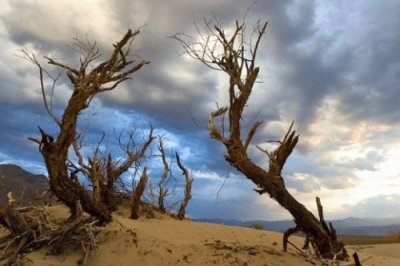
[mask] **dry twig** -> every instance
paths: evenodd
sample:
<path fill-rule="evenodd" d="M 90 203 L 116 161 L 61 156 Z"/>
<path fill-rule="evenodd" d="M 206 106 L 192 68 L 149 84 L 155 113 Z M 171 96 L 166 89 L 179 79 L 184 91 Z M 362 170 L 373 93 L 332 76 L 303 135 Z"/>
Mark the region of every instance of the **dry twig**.
<path fill-rule="evenodd" d="M 50 214 L 47 207 L 32 206 L 20 208 L 14 208 L 10 206 L 6 208 L 0 207 L 0 222 L 10 233 L 0 239 L 0 247 L 2 250 L 0 254 L 0 261 L 6 260 L 5 265 L 14 265 L 22 258 L 21 255 L 47 245 L 52 245 L 52 253 L 59 254 L 67 248 L 78 246 L 82 246 L 83 256 L 81 260 L 83 266 L 86 262 L 88 257 L 96 247 L 96 229 L 95 225 L 96 221 L 84 217 L 81 205 L 77 202 L 75 215 L 73 219 L 60 222 L 50 218 Z"/>

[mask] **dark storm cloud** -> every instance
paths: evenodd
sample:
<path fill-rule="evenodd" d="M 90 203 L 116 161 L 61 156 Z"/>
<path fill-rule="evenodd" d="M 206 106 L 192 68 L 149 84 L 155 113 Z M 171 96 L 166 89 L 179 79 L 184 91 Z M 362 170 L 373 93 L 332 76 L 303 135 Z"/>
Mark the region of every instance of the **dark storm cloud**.
<path fill-rule="evenodd" d="M 0 152 L 6 154 L 8 162 L 18 161 L 30 162 L 30 165 L 38 164 L 42 164 L 41 156 L 39 155 L 37 145 L 27 139 L 30 137 L 38 137 L 39 133 L 37 126 L 39 125 L 45 129 L 53 127 L 51 122 L 43 112 L 39 111 L 38 106 L 32 105 L 18 105 L 5 102 L 0 102 L 0 114 L 1 128 L 0 132 L 1 146 Z"/>
<path fill-rule="evenodd" d="M 289 119 L 295 119 L 299 128 L 303 131 L 307 130 L 307 125 L 315 119 L 317 108 L 327 95 L 338 96 L 341 102 L 339 112 L 347 115 L 344 122 L 351 123 L 355 120 L 365 119 L 374 121 L 383 119 L 387 121 L 398 120 L 399 110 L 397 100 L 400 95 L 399 85 L 400 81 L 400 61 L 398 50 L 400 43 L 400 35 L 393 31 L 400 22 L 400 18 L 395 10 L 400 9 L 400 3 L 395 1 L 381 2 L 368 2 L 362 5 L 352 4 L 342 0 L 340 5 L 328 5 L 330 17 L 323 18 L 324 22 L 328 19 L 330 26 L 325 23 L 317 24 L 316 7 L 316 2 L 310 1 L 298 3 L 287 2 L 278 4 L 274 1 L 266 1 L 259 4 L 265 7 L 259 9 L 269 22 L 266 45 L 269 57 L 274 59 L 270 63 L 283 67 L 285 71 L 281 72 L 283 101 L 289 103 L 289 109 L 292 108 Z M 347 12 L 352 15 L 340 22 L 334 19 L 342 16 L 343 12 Z M 330 32 L 330 27 L 338 23 L 341 30 Z"/>
<path fill-rule="evenodd" d="M 210 104 L 215 101 L 216 89 L 216 76 L 211 70 L 204 67 L 200 62 L 184 60 L 182 54 L 183 50 L 176 41 L 169 37 L 179 32 L 196 34 L 194 23 L 202 23 L 202 18 L 215 15 L 223 21 L 229 22 L 237 17 L 238 13 L 245 13 L 238 5 L 227 5 L 228 1 L 183 1 L 156 2 L 150 1 L 144 5 L 149 9 L 146 18 L 146 24 L 141 31 L 140 55 L 152 62 L 135 77 L 133 82 L 129 84 L 128 96 L 130 100 L 122 103 L 116 92 L 110 96 L 105 95 L 106 99 L 114 102 L 119 106 L 123 105 L 128 108 L 132 108 L 141 112 L 153 114 L 160 125 L 169 129 L 178 131 L 195 130 L 193 119 L 205 127 Z M 130 10 L 123 7 L 124 3 L 116 2 L 115 6 L 121 11 L 120 16 L 129 18 Z"/>
<path fill-rule="evenodd" d="M 133 75 L 133 80 L 124 83 L 114 91 L 100 96 L 93 107 L 81 114 L 80 129 L 89 128 L 86 134 L 87 143 L 95 143 L 104 130 L 112 143 L 115 133 L 125 128 L 133 127 L 145 132 L 152 123 L 157 133 L 174 139 L 168 150 L 171 155 L 175 150 L 185 155 L 186 165 L 195 171 L 223 176 L 230 172 L 242 179 L 231 179 L 228 190 L 245 189 L 251 193 L 252 183 L 245 186 L 239 180 L 244 179 L 223 160 L 224 147 L 209 137 L 206 123 L 209 112 L 215 109 L 214 101 L 223 102 L 221 91 L 226 89 L 223 76 L 182 55 L 183 49 L 169 36 L 181 32 L 196 36 L 195 23 L 202 24 L 202 18 L 215 18 L 228 28 L 236 19 L 240 20 L 246 15 L 251 26 L 258 18 L 269 23 L 260 48 L 258 63 L 261 67 L 260 77 L 243 118 L 244 132 L 254 119 L 266 120 L 254 138 L 254 144 L 280 139 L 284 135 L 292 119 L 296 121 L 295 128 L 300 134 L 300 143 L 285 167 L 284 174 L 288 187 L 304 193 L 325 189 L 338 190 L 352 187 L 359 181 L 355 171 L 378 171 L 378 165 L 387 159 L 387 153 L 378 151 L 389 142 L 394 143 L 399 139 L 399 131 L 391 128 L 372 132 L 365 128 L 362 138 L 354 139 L 352 130 L 336 130 L 339 126 L 358 129 L 362 121 L 373 127 L 397 125 L 400 118 L 399 99 L 400 59 L 397 51 L 400 46 L 400 35 L 397 30 L 400 20 L 396 11 L 400 8 L 399 1 L 367 1 L 361 4 L 356 1 L 338 1 L 332 4 L 321 1 L 258 1 L 252 6 L 253 1 L 155 1 L 99 1 L 94 4 L 87 1 L 73 1 L 63 4 L 53 2 L 13 0 L 7 2 L 9 7 L 0 12 L 1 66 L 5 69 L 0 75 L 0 110 L 1 132 L 0 159 L 41 162 L 36 146 L 26 140 L 26 136 L 37 136 L 37 125 L 41 125 L 52 134 L 57 135 L 57 129 L 45 113 L 38 85 L 37 69 L 25 60 L 12 55 L 23 49 L 41 55 L 49 55 L 75 66 L 79 55 L 71 49 L 73 37 L 96 39 L 105 56 L 110 50 L 112 43 L 121 38 L 128 28 L 142 28 L 134 44 L 135 51 L 140 57 L 153 62 Z M 248 197 L 241 195 L 230 204 L 225 201 L 216 206 L 209 216 L 238 216 L 235 206 L 248 210 L 243 215 L 257 214 L 257 209 L 240 202 L 255 204 L 256 195 Z M 62 76 L 55 95 L 56 108 L 62 108 L 70 91 L 67 79 Z M 212 202 L 198 194 L 191 208 L 192 215 L 207 215 L 207 208 Z M 359 142 L 359 149 L 371 148 L 356 157 L 336 159 L 334 154 Z M 335 108 L 325 111 L 335 119 L 325 128 L 321 109 L 328 100 L 335 101 Z M 220 186 L 220 181 L 199 179 L 195 185 L 199 190 L 203 185 L 213 191 Z M 252 146 L 250 150 L 252 159 L 266 167 L 266 158 Z M 321 137 L 320 143 L 310 146 L 313 137 Z"/>
<path fill-rule="evenodd" d="M 344 114 L 347 114 L 349 121 L 359 120 L 364 119 L 373 122 L 379 121 L 380 122 L 392 123 L 399 120 L 400 110 L 397 100 L 400 96 L 399 83 L 400 85 L 400 59 L 398 51 L 400 44 L 400 35 L 392 31 L 400 23 L 400 19 L 396 11 L 400 8 L 400 3 L 397 1 L 387 1 L 384 5 L 378 2 L 372 1 L 360 6 L 358 10 L 354 12 L 355 21 L 347 21 L 349 24 L 348 32 L 343 33 L 346 37 L 338 38 L 338 42 L 345 42 L 344 38 L 351 38 L 350 34 L 353 33 L 356 35 L 354 39 L 350 39 L 346 41 L 350 47 L 343 47 L 351 52 L 346 60 L 349 66 L 345 74 L 347 79 L 339 93 L 339 96 L 342 103 L 341 107 Z"/>
<path fill-rule="evenodd" d="M 267 68 L 277 68 L 282 69 L 278 74 L 280 80 L 279 89 L 277 93 L 268 101 L 275 102 L 278 97 L 281 112 L 286 119 L 292 120 L 296 120 L 296 126 L 302 133 L 307 129 L 307 125 L 314 119 L 316 109 L 324 98 L 333 88 L 340 87 L 341 81 L 342 71 L 345 71 L 342 60 L 337 60 L 331 64 L 327 64 L 323 62 L 323 56 L 330 43 L 332 37 L 318 37 L 318 31 L 322 30 L 316 23 L 316 6 L 315 1 L 300 2 L 284 1 L 285 4 L 275 1 L 266 1 L 260 4 L 263 8 L 257 9 L 261 14 L 265 16 L 269 23 L 265 44 L 266 48 L 265 54 L 268 59 L 263 62 Z M 341 54 L 334 55 L 343 58 L 346 56 Z"/>

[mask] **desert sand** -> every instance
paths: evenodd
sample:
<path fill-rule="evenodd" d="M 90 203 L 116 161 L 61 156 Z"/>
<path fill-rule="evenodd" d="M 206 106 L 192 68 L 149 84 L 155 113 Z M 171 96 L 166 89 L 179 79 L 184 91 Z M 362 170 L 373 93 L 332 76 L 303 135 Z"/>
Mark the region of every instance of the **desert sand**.
<path fill-rule="evenodd" d="M 123 210 L 113 214 L 113 222 L 102 228 L 97 236 L 97 248 L 87 261 L 87 265 L 109 265 L 113 266 L 126 265 L 252 265 L 301 265 L 339 265 L 332 262 L 326 263 L 310 256 L 302 254 L 290 245 L 288 253 L 282 252 L 282 234 L 268 231 L 206 223 L 194 222 L 189 220 L 179 221 L 162 214 L 152 219 L 144 218 L 134 221 L 128 218 Z M 364 265 L 400 265 L 400 244 L 391 245 L 359 246 L 348 247 L 351 253 L 357 251 Z M 51 265 L 55 266 L 68 265 L 76 265 L 82 254 L 80 248 L 65 250 L 63 255 L 57 256 L 49 255 L 49 249 L 43 248 L 28 254 L 24 260 L 24 265 Z M 60 217 L 68 215 L 66 209 L 56 205 L 51 211 Z M 290 238 L 291 242 L 298 247 L 302 246 L 303 238 L 295 236 Z M 352 261 L 339 263 L 341 265 L 353 265 Z"/>
<path fill-rule="evenodd" d="M 396 266 L 400 265 L 400 244 L 379 244 L 375 245 L 364 245 L 350 246 L 347 248 L 354 252 L 355 250 L 364 261 L 363 265 L 369 265 Z"/>

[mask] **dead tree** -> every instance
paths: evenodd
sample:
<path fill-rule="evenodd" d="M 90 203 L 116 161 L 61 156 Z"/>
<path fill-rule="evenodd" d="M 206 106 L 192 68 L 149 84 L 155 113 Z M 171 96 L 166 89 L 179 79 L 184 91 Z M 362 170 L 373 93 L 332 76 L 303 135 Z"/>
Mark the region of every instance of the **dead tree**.
<path fill-rule="evenodd" d="M 110 153 L 107 161 L 106 170 L 106 177 L 103 183 L 104 185 L 102 189 L 102 197 L 103 203 L 107 205 L 110 210 L 116 210 L 117 205 L 116 200 L 117 200 L 116 193 L 116 183 L 120 180 L 123 173 L 127 172 L 130 167 L 135 164 L 138 164 L 139 162 L 144 156 L 147 149 L 155 138 L 153 135 L 153 129 L 151 126 L 146 142 L 140 145 L 133 145 L 138 147 L 136 151 L 133 151 L 129 144 L 126 147 L 125 151 L 127 155 L 126 159 L 121 163 L 116 162 L 118 161 L 112 161 Z M 132 139 L 132 137 L 129 138 Z"/>
<path fill-rule="evenodd" d="M 185 168 L 181 162 L 179 155 L 176 152 L 176 158 L 178 166 L 182 171 L 182 173 L 185 177 L 185 189 L 184 196 L 177 214 L 178 219 L 183 220 L 185 217 L 186 208 L 191 198 L 192 198 L 191 191 L 193 180 L 190 176 L 188 171 L 187 168 Z"/>
<path fill-rule="evenodd" d="M 67 221 L 57 222 L 53 219 L 51 219 L 47 208 L 36 206 L 15 206 L 15 200 L 10 193 L 7 195 L 8 201 L 8 206 L 4 207 L 0 204 L 0 225 L 7 229 L 8 234 L 3 235 L 0 239 L 0 263 L 4 260 L 8 260 L 5 265 L 22 265 L 20 260 L 23 255 L 34 250 L 44 246 L 52 246 L 51 251 L 56 254 L 59 254 L 67 248 L 76 248 L 80 246 L 84 254 L 79 265 L 85 265 L 86 260 L 90 254 L 96 248 L 96 243 L 94 223 L 92 218 L 87 219 L 82 215 L 83 211 L 79 200 L 76 204 L 76 214 L 74 218 Z"/>
<path fill-rule="evenodd" d="M 89 159 L 89 163 L 90 165 L 89 167 L 90 171 L 88 176 L 92 184 L 92 195 L 93 201 L 97 204 L 102 201 L 101 200 L 101 181 L 103 178 L 104 174 L 102 171 L 102 169 L 99 158 L 95 156 L 93 159 Z"/>
<path fill-rule="evenodd" d="M 99 64 L 95 65 L 100 59 L 101 55 L 96 43 L 86 42 L 88 43 L 78 42 L 77 44 L 83 55 L 78 66 L 74 68 L 46 56 L 49 65 L 53 65 L 65 71 L 68 78 L 72 85 L 73 91 L 64 110 L 61 119 L 56 116 L 52 109 L 51 99 L 49 100 L 45 92 L 45 87 L 44 83 L 45 75 L 49 76 L 53 82 L 52 91 L 53 91 L 58 78 L 54 78 L 43 68 L 34 55 L 25 54 L 39 69 L 41 88 L 45 107 L 47 111 L 59 128 L 59 134 L 55 139 L 47 133 L 40 129 L 42 137 L 41 140 L 29 138 L 39 144 L 39 148 L 45 162 L 50 181 L 50 189 L 64 204 L 70 208 L 73 215 L 76 202 L 79 200 L 82 206 L 83 210 L 98 218 L 101 223 L 105 223 L 111 221 L 111 214 L 107 207 L 101 202 L 95 202 L 84 187 L 78 182 L 74 182 L 72 174 L 68 170 L 68 150 L 76 139 L 77 135 L 77 122 L 79 114 L 88 107 L 92 100 L 97 94 L 115 89 L 121 83 L 127 80 L 134 73 L 150 62 L 143 60 L 135 63 L 131 49 L 132 42 L 139 33 L 139 31 L 133 31 L 129 30 L 120 41 L 113 45 L 113 50 L 109 58 Z"/>
<path fill-rule="evenodd" d="M 257 165 L 248 157 L 247 150 L 257 129 L 263 121 L 255 121 L 246 135 L 242 136 L 243 132 L 242 121 L 243 113 L 259 73 L 260 68 L 256 64 L 256 59 L 261 39 L 265 32 L 268 23 L 257 22 L 252 28 L 250 35 L 246 35 L 246 24 L 237 22 L 231 33 L 227 34 L 220 25 L 213 25 L 206 21 L 204 31 L 199 29 L 199 36 L 195 41 L 186 35 L 176 34 L 173 38 L 177 40 L 191 57 L 201 62 L 212 69 L 225 72 L 229 78 L 228 88 L 229 96 L 229 106 L 220 108 L 209 115 L 208 123 L 209 133 L 212 138 L 225 145 L 227 152 L 225 158 L 230 164 L 242 173 L 258 187 L 256 191 L 260 194 L 266 193 L 292 214 L 297 226 L 296 230 L 302 230 L 315 245 L 318 252 L 322 257 L 333 258 L 342 250 L 343 245 L 336 240 L 319 220 L 290 194 L 285 185 L 284 180 L 281 174 L 283 166 L 299 140 L 299 136 L 292 130 L 293 122 L 282 141 L 278 141 L 278 147 L 272 152 L 262 150 L 267 154 L 269 162 L 268 171 Z M 216 117 L 222 119 L 227 114 L 228 128 L 226 133 L 223 125 L 220 129 L 215 122 Z M 343 260 L 345 256 L 335 257 Z"/>
<path fill-rule="evenodd" d="M 161 177 L 158 183 L 158 207 L 161 212 L 166 212 L 165 204 L 165 200 L 166 198 L 169 194 L 169 189 L 165 188 L 168 175 L 170 171 L 170 169 L 166 158 L 165 151 L 163 146 L 163 142 L 161 136 L 159 136 L 159 145 L 158 149 L 159 149 L 163 165 L 163 172 Z"/>
<path fill-rule="evenodd" d="M 140 215 L 139 215 L 141 199 L 145 189 L 148 179 L 147 170 L 145 167 L 136 187 L 133 189 L 132 196 L 131 214 L 130 217 L 132 219 L 138 219 Z"/>
<path fill-rule="evenodd" d="M 139 164 L 145 155 L 146 151 L 154 139 L 152 126 L 150 127 L 149 134 L 144 143 L 139 143 L 135 138 L 137 137 L 134 131 L 128 132 L 128 139 L 125 141 L 122 140 L 122 131 L 118 137 L 118 144 L 121 150 L 123 150 L 126 156 L 117 160 L 113 159 L 110 151 L 103 156 L 99 156 L 99 146 L 101 142 L 100 140 L 93 154 L 92 158 L 88 158 L 88 166 L 84 161 L 80 152 L 80 148 L 75 143 L 74 148 L 75 152 L 78 157 L 78 166 L 70 162 L 72 168 L 76 171 L 82 172 L 92 184 L 93 190 L 92 195 L 94 201 L 103 203 L 111 211 L 115 211 L 119 202 L 123 199 L 117 190 L 117 183 L 121 182 L 122 176 L 125 173 L 133 166 Z"/>

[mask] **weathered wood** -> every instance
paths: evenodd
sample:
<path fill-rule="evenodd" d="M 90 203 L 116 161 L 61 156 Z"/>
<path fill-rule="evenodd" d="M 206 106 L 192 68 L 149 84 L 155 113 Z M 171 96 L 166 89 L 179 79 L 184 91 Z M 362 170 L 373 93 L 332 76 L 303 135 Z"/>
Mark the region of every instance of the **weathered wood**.
<path fill-rule="evenodd" d="M 103 173 L 101 172 L 101 168 L 99 158 L 95 157 L 91 160 L 89 160 L 90 166 L 90 173 L 89 177 L 92 184 L 92 195 L 93 201 L 98 204 L 101 200 L 101 181 L 103 181 Z"/>
<path fill-rule="evenodd" d="M 185 180 L 185 191 L 184 196 L 177 214 L 178 219 L 182 220 L 185 218 L 186 208 L 191 198 L 192 198 L 191 191 L 193 180 L 193 178 L 191 178 L 187 169 L 182 163 L 178 154 L 177 152 L 176 154 L 176 158 L 178 166 L 182 171 L 183 176 L 184 174 Z"/>
<path fill-rule="evenodd" d="M 169 190 L 165 188 L 166 183 L 168 175 L 170 171 L 169 165 L 168 165 L 162 139 L 160 135 L 159 138 L 159 145 L 158 149 L 160 152 L 161 157 L 163 165 L 163 172 L 161 177 L 158 183 L 158 207 L 161 212 L 164 213 L 166 212 L 165 203 L 165 198 L 168 196 Z"/>
<path fill-rule="evenodd" d="M 343 248 L 331 234 L 328 227 L 320 222 L 323 218 L 321 209 L 320 221 L 303 205 L 296 200 L 288 191 L 281 173 L 286 162 L 299 140 L 299 136 L 293 129 L 293 121 L 282 141 L 276 141 L 278 147 L 270 153 L 266 149 L 258 148 L 268 155 L 269 166 L 268 170 L 264 170 L 248 158 L 247 150 L 261 122 L 254 122 L 246 137 L 241 137 L 244 132 L 242 125 L 243 112 L 247 104 L 258 75 L 260 68 L 255 65 L 257 53 L 261 39 L 265 32 L 268 23 L 259 23 L 251 27 L 254 31 L 246 34 L 246 24 L 237 22 L 229 37 L 219 24 L 212 28 L 207 22 L 205 32 L 200 33 L 204 37 L 201 41 L 187 39 L 184 35 L 176 34 L 173 38 L 180 42 L 188 54 L 212 69 L 220 70 L 226 73 L 229 79 L 228 84 L 229 103 L 227 107 L 222 107 L 215 111 L 210 113 L 208 123 L 210 137 L 224 144 L 227 152 L 225 158 L 232 166 L 242 173 L 257 186 L 256 192 L 260 194 L 266 193 L 288 211 L 293 217 L 298 229 L 304 232 L 309 238 L 317 253 L 326 258 L 334 258 Z M 217 127 L 215 121 L 219 117 L 223 122 L 227 113 L 228 130 L 225 134 L 225 126 Z M 289 230 L 285 236 L 286 240 L 293 230 Z M 243 40 L 247 36 L 251 36 L 249 40 Z"/>
<path fill-rule="evenodd" d="M 68 151 L 77 139 L 77 122 L 79 114 L 88 107 L 93 98 L 99 93 L 106 91 L 113 90 L 118 85 L 129 78 L 129 76 L 150 62 L 143 60 L 136 64 L 131 59 L 130 48 L 132 41 L 139 32 L 128 30 L 121 40 L 114 45 L 114 49 L 111 56 L 102 63 L 93 67 L 91 64 L 99 58 L 101 54 L 95 43 L 90 43 L 85 46 L 81 47 L 86 54 L 80 61 L 79 66 L 75 69 L 70 67 L 51 58 L 46 57 L 48 64 L 56 66 L 65 71 L 73 86 L 73 90 L 60 120 L 53 112 L 48 98 L 46 98 L 44 86 L 44 73 L 46 73 L 35 57 L 24 53 L 32 62 L 38 66 L 43 97 L 45 107 L 47 111 L 59 127 L 59 135 L 55 138 L 45 132 L 40 128 L 42 139 L 39 145 L 40 152 L 42 153 L 48 172 L 50 181 L 50 189 L 71 211 L 71 215 L 74 215 L 75 208 L 75 204 L 78 200 L 86 212 L 98 218 L 100 223 L 106 223 L 111 221 L 111 214 L 109 209 L 104 202 L 98 200 L 97 190 L 94 201 L 88 192 L 69 171 L 67 163 L 68 161 Z M 57 79 L 50 77 L 53 81 L 53 90 Z M 124 170 L 126 165 L 119 170 Z M 32 142 L 37 139 L 31 138 Z"/>
<path fill-rule="evenodd" d="M 139 214 L 139 209 L 142 195 L 143 195 L 148 179 L 147 170 L 147 169 L 148 168 L 144 168 L 143 172 L 136 187 L 133 191 L 130 219 L 138 219 L 140 215 Z"/>
<path fill-rule="evenodd" d="M 323 207 L 321 203 L 321 201 L 319 197 L 316 197 L 316 201 L 317 207 L 318 212 L 319 220 L 325 231 L 329 232 L 330 236 L 331 234 L 330 229 L 328 227 L 325 221 L 323 211 Z"/>
<path fill-rule="evenodd" d="M 21 255 L 44 246 L 51 244 L 54 252 L 61 253 L 66 247 L 77 246 L 81 246 L 84 250 L 86 257 L 93 250 L 90 246 L 94 246 L 94 236 L 93 221 L 85 221 L 83 218 L 83 211 L 78 201 L 75 210 L 75 215 L 66 221 L 58 222 L 48 218 L 47 208 L 39 207 L 19 207 L 17 208 L 9 206 L 5 208 L 0 205 L 0 222 L 10 233 L 0 239 L 0 245 L 1 249 L 0 256 L 0 261 L 7 260 L 6 265 L 19 265 L 18 261 Z"/>
<path fill-rule="evenodd" d="M 355 266 L 362 266 L 362 265 L 359 259 L 357 252 L 354 252 L 353 255 L 352 255 L 355 262 Z"/>
<path fill-rule="evenodd" d="M 290 228 L 286 231 L 284 232 L 283 237 L 283 249 L 286 253 L 287 251 L 287 245 L 289 241 L 288 240 L 291 235 L 299 231 L 299 229 L 297 226 L 293 228 Z"/>

